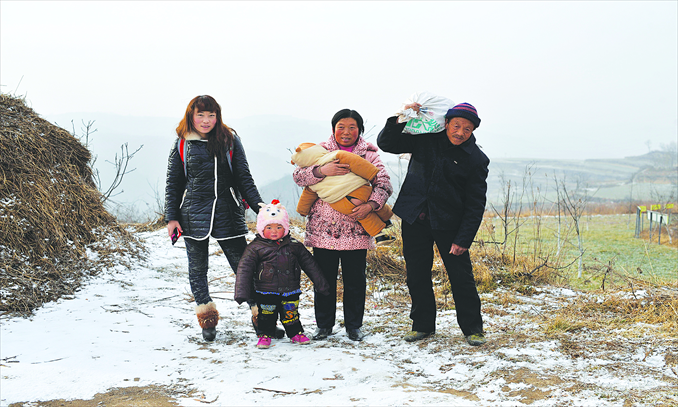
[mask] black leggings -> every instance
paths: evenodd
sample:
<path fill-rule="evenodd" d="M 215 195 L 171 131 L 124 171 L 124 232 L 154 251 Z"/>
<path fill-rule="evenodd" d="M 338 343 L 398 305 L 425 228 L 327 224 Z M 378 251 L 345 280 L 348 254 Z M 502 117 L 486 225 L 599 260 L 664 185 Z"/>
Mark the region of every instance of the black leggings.
<path fill-rule="evenodd" d="M 188 259 L 189 283 L 190 281 L 191 290 L 197 305 L 206 304 L 212 301 L 209 293 L 207 273 L 208 272 L 209 242 L 209 238 L 200 241 L 189 238 L 184 238 Z M 245 236 L 236 238 L 224 240 L 218 240 L 218 243 L 222 249 L 234 273 L 236 273 L 240 259 L 247 245 Z"/>
<path fill-rule="evenodd" d="M 314 248 L 313 255 L 330 287 L 330 294 L 326 296 L 315 291 L 314 301 L 315 315 L 318 328 L 331 328 L 335 325 L 336 311 L 338 269 L 341 262 L 342 275 L 344 287 L 343 295 L 344 321 L 346 329 L 356 329 L 361 327 L 363 322 L 366 288 L 366 278 L 365 274 L 367 250 L 346 250 L 342 251 Z"/>

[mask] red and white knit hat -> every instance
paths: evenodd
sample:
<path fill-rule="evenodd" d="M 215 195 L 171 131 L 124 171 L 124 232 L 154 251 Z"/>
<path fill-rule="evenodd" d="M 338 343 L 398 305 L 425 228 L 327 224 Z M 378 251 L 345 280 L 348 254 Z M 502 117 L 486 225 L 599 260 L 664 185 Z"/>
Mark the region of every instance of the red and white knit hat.
<path fill-rule="evenodd" d="M 257 218 L 257 231 L 260 236 L 264 237 L 263 231 L 266 226 L 270 224 L 279 224 L 283 226 L 284 230 L 284 237 L 289 233 L 289 216 L 284 206 L 276 198 L 269 204 L 259 203 L 260 209 Z"/>

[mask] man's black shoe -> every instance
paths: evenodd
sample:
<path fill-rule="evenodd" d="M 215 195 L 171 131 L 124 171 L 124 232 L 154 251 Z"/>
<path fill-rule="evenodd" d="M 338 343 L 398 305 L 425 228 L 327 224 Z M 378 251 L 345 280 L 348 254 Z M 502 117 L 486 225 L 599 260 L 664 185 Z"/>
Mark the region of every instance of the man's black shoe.
<path fill-rule="evenodd" d="M 407 342 L 412 342 L 416 341 L 421 340 L 430 336 L 434 333 L 432 332 L 413 331 L 415 330 L 409 332 L 405 335 L 403 339 Z"/>
<path fill-rule="evenodd" d="M 472 346 L 480 346 L 486 343 L 486 339 L 483 333 L 478 333 L 470 335 L 469 335 L 465 337 L 467 343 L 471 345 Z"/>
<path fill-rule="evenodd" d="M 330 335 L 332 334 L 332 328 L 318 328 L 315 332 L 312 337 L 312 339 L 317 340 L 321 340 L 325 339 Z"/>
<path fill-rule="evenodd" d="M 364 334 L 359 328 L 355 329 L 347 329 L 348 336 L 350 340 L 357 341 L 362 341 L 365 335 Z"/>

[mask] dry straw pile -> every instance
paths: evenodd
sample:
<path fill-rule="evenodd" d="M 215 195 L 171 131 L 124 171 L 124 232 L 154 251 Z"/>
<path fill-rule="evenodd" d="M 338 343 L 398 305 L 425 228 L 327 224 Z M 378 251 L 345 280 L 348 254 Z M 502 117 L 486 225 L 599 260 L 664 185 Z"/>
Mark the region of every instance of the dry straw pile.
<path fill-rule="evenodd" d="M 42 304 L 72 294 L 79 286 L 84 276 L 96 274 L 104 268 L 142 254 L 141 247 L 131 234 L 126 232 L 104 208 L 98 191 L 93 181 L 90 165 L 90 152 L 69 132 L 41 118 L 19 98 L 0 93 L 0 313 L 29 313 Z"/>

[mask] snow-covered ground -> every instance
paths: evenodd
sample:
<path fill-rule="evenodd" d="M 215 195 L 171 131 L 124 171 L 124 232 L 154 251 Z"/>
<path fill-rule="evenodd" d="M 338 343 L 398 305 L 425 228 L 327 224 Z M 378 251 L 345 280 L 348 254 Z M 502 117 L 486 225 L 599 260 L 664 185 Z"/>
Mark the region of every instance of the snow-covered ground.
<path fill-rule="evenodd" d="M 678 405 L 678 341 L 642 338 L 630 339 L 608 332 L 602 339 L 597 332 L 578 331 L 564 347 L 563 342 L 543 335 L 535 316 L 576 299 L 577 294 L 568 290 L 546 290 L 528 297 L 499 292 L 484 297 L 484 315 L 489 342 L 484 347 L 470 347 L 464 342 L 452 311 L 439 312 L 437 335 L 415 344 L 406 343 L 400 338 L 409 329 L 408 308 L 388 300 L 388 296 L 375 295 L 368 302 L 364 328 L 369 335 L 362 343 L 350 342 L 338 323 L 328 341 L 314 341 L 308 346 L 294 345 L 287 339 L 275 340 L 272 349 L 257 349 L 246 305 L 238 306 L 232 299 L 234 276 L 223 255 L 210 256 L 211 289 L 221 315 L 216 342 L 204 343 L 188 295 L 187 262 L 182 240 L 172 247 L 164 230 L 140 234 L 149 249 L 148 260 L 129 269 L 115 268 L 92 279 L 74 297 L 43 306 L 30 318 L 3 319 L 0 334 L 0 405 L 60 399 L 89 399 L 112 388 L 158 385 L 195 389 L 189 396 L 176 398 L 180 406 L 228 405 L 435 405 L 456 406 L 575 405 L 587 406 L 616 405 Z M 302 294 L 301 317 L 307 333 L 315 330 L 311 292 Z M 512 301 L 492 301 L 503 295 Z M 210 249 L 215 252 L 219 249 L 214 241 Z"/>

